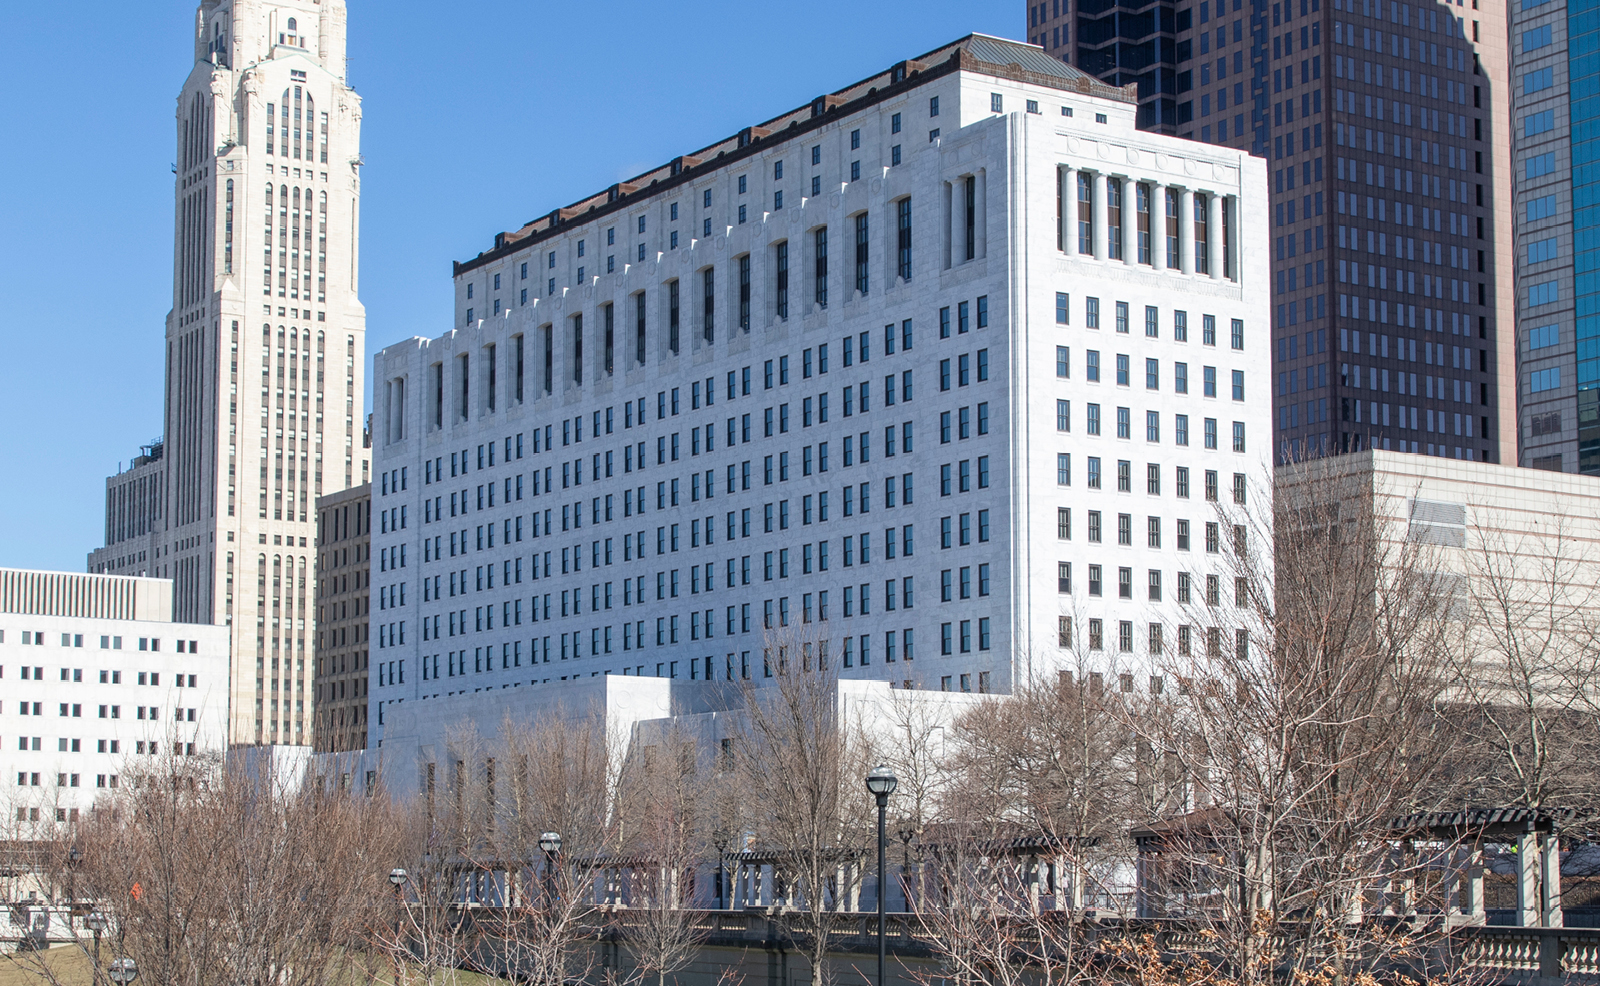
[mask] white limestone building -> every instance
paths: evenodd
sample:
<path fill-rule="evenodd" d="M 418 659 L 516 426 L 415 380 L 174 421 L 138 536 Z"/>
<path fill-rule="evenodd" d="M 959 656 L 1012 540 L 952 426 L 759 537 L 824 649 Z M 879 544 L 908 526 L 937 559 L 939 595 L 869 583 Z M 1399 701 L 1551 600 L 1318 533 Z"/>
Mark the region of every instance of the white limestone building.
<path fill-rule="evenodd" d="M 177 98 L 173 308 L 167 317 L 164 439 L 160 455 L 107 482 L 107 544 L 89 555 L 91 572 L 148 575 L 173 580 L 176 621 L 232 627 L 230 740 L 238 744 L 311 742 L 316 496 L 362 484 L 369 468 L 363 438 L 364 310 L 357 297 L 361 100 L 345 81 L 346 10 L 342 0 L 202 0 L 195 19 L 194 64 Z"/>
<path fill-rule="evenodd" d="M 227 740 L 229 631 L 226 627 L 174 623 L 171 581 L 159 579 L 0 569 L 0 772 L 0 821 L 11 839 L 38 838 L 51 824 L 73 822 L 96 798 L 121 786 L 121 778 L 163 755 L 222 754 Z"/>
<path fill-rule="evenodd" d="M 1021 679 L 1058 672 L 1069 653 L 1109 668 L 1137 666 L 1153 653 L 1190 644 L 1191 593 L 1225 565 L 1214 499 L 1271 496 L 1266 180 L 1263 162 L 1240 152 L 1136 131 L 1134 99 L 1026 45 L 973 34 L 496 238 L 493 249 L 456 266 L 456 327 L 439 338 L 405 340 L 375 355 L 371 747 L 381 738 L 387 707 L 428 700 L 466 711 L 486 689 L 542 688 L 607 674 L 726 680 L 771 674 L 770 641 L 792 638 L 851 678 L 948 691 L 1007 692 Z M 1214 618 L 1233 637 L 1225 600 Z"/>

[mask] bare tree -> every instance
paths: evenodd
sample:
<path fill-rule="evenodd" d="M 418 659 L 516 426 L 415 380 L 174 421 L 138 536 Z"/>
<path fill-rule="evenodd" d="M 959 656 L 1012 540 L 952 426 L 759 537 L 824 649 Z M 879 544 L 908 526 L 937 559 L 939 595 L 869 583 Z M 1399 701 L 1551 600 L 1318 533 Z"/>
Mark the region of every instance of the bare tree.
<path fill-rule="evenodd" d="M 1600 626 L 1592 615 L 1600 596 L 1595 582 L 1600 571 L 1582 555 L 1587 542 L 1576 537 L 1568 520 L 1558 517 L 1538 533 L 1516 532 L 1513 523 L 1485 508 L 1468 507 L 1472 514 L 1464 535 L 1464 562 L 1456 604 L 1463 630 L 1451 651 L 1453 678 L 1448 695 L 1453 719 L 1469 742 L 1455 762 L 1463 768 L 1458 783 L 1477 799 L 1502 804 L 1572 807 L 1591 820 L 1600 812 L 1597 766 L 1600 758 L 1596 696 L 1600 694 Z"/>
<path fill-rule="evenodd" d="M 1199 810 L 1144 829 L 1144 913 L 1186 917 L 1206 927 L 1213 951 L 1233 982 L 1263 982 L 1286 972 L 1342 978 L 1354 975 L 1358 963 L 1416 963 L 1425 953 L 1416 935 L 1389 935 L 1372 922 L 1356 923 L 1368 907 L 1417 912 L 1429 880 L 1447 886 L 1450 873 L 1429 869 L 1427 856 L 1407 856 L 1404 837 L 1393 832 L 1394 818 L 1433 807 L 1450 741 L 1435 710 L 1449 678 L 1445 652 L 1452 632 L 1439 574 L 1426 546 L 1405 538 L 1376 507 L 1371 484 L 1331 464 L 1306 464 L 1278 489 L 1274 508 L 1252 511 L 1239 504 L 1217 510 L 1226 564 L 1190 611 L 1198 626 L 1179 631 L 1179 653 L 1165 665 L 1181 687 L 1148 742 L 1166 746 L 1199 791 Z M 1383 890 L 1403 885 L 1411 889 L 1400 904 Z M 1277 551 L 1265 555 L 1275 529 Z"/>
<path fill-rule="evenodd" d="M 625 906 L 615 909 L 612 921 L 635 962 L 635 978 L 641 981 L 653 976 L 658 986 L 690 963 L 709 933 L 696 910 L 701 904 L 697 877 L 713 840 L 715 779 L 693 737 L 674 726 L 657 743 L 635 751 L 624 770 L 617 813 L 620 857 L 613 868 Z"/>
<path fill-rule="evenodd" d="M 406 905 L 419 911 L 395 944 L 407 955 L 423 952 L 524 982 L 554 986 L 588 976 L 596 958 L 592 942 L 599 929 L 594 909 L 596 879 L 604 861 L 616 848 L 613 804 L 617 759 L 616 739 L 606 734 L 604 717 L 592 710 L 559 710 L 528 725 L 506 719 L 493 739 L 460 730 L 448 737 L 445 762 L 424 764 L 424 794 L 413 807 L 425 836 L 411 842 L 412 863 L 427 875 L 428 899 L 417 896 Z M 558 838 L 559 848 L 545 849 L 546 833 Z"/>
<path fill-rule="evenodd" d="M 319 984 L 339 980 L 361 961 L 362 948 L 387 891 L 385 877 L 394 857 L 396 827 L 386 799 L 368 799 L 280 782 L 270 771 L 254 773 L 204 757 L 169 755 L 124 766 L 121 788 L 82 820 L 70 839 L 81 855 L 72 876 L 80 897 L 96 900 L 110 919 L 109 953 L 136 959 L 143 979 L 155 983 Z"/>
<path fill-rule="evenodd" d="M 861 866 L 872 837 L 869 833 L 872 806 L 861 780 L 868 769 L 858 731 L 841 713 L 837 675 L 825 641 L 784 630 L 768 632 L 763 655 L 765 688 L 753 680 L 744 685 L 744 725 L 732 748 L 738 782 L 745 796 L 746 826 L 754 835 L 756 846 L 772 855 L 778 891 L 774 899 L 779 924 L 790 943 L 808 959 L 812 986 L 824 986 L 836 980 L 829 949 L 844 913 L 850 910 L 858 889 Z"/>

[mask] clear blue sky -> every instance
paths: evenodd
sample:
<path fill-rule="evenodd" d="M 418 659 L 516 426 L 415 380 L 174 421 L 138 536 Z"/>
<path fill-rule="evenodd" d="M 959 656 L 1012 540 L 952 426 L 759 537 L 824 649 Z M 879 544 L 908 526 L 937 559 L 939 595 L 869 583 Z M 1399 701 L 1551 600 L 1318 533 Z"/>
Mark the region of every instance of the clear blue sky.
<path fill-rule="evenodd" d="M 681 4 L 495 3 L 350 0 L 350 81 L 364 98 L 362 299 L 368 311 L 368 353 L 409 335 L 438 335 L 450 325 L 450 260 L 474 256 L 502 231 L 971 31 L 1023 38 L 1026 4 L 1015 0 L 925 0 L 916 4 L 815 0 L 801 6 L 710 1 Z M 175 96 L 192 64 L 193 3 L 183 0 L 20 4 L 7 15 L 9 43 L 0 67 L 6 125 L 0 147 L 0 413 L 0 565 L 79 571 L 103 538 L 103 480 L 161 432 L 164 316 L 170 307 Z"/>

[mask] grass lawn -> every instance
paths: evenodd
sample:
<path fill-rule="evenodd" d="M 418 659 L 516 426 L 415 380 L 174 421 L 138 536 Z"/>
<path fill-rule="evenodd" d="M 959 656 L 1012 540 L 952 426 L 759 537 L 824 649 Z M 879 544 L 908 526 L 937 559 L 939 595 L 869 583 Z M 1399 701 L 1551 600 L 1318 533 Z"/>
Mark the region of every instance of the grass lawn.
<path fill-rule="evenodd" d="M 78 948 L 67 946 L 40 952 L 23 952 L 0 955 L 0 986 L 46 986 L 53 983 L 62 986 L 92 986 L 91 958 Z M 436 986 L 505 986 L 505 981 L 469 972 L 460 972 L 449 978 L 434 978 Z M 347 980 L 347 986 L 394 986 L 391 968 L 385 962 L 379 975 L 371 980 L 353 977 Z M 103 964 L 108 964 L 114 956 L 111 950 L 102 947 L 101 958 Z M 407 978 L 403 986 L 421 986 L 420 980 Z M 102 974 L 102 986 L 107 982 Z"/>

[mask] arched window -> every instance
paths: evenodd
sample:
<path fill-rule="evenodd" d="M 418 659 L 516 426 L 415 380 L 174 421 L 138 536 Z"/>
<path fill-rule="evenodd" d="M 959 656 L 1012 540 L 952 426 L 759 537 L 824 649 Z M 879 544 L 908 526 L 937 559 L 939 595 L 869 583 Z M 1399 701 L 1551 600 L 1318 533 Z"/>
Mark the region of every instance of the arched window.
<path fill-rule="evenodd" d="M 303 47 L 303 40 L 298 36 L 297 23 L 296 18 L 289 17 L 286 24 L 287 30 L 279 34 L 279 44 L 285 44 L 290 46 Z"/>
<path fill-rule="evenodd" d="M 304 148 L 303 159 L 308 162 L 313 161 L 316 137 L 315 132 L 315 118 L 314 101 L 308 90 L 305 94 L 305 101 L 303 121 L 304 137 Z"/>

